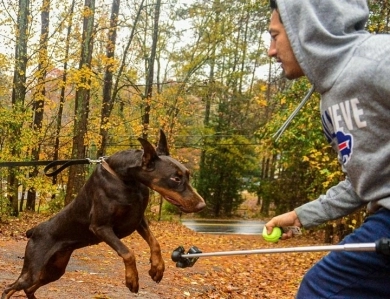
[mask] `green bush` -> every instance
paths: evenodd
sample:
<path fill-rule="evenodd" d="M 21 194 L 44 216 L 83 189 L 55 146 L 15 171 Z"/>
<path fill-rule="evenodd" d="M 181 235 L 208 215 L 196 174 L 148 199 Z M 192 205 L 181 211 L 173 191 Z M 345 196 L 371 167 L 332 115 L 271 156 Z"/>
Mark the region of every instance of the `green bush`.
<path fill-rule="evenodd" d="M 165 215 L 179 215 L 181 214 L 180 209 L 170 203 L 166 201 L 164 201 L 162 207 L 162 214 Z"/>
<path fill-rule="evenodd" d="M 60 210 L 64 208 L 65 191 L 61 190 L 59 194 L 58 194 L 53 198 L 47 202 L 47 210 L 51 213 L 56 213 L 60 211 Z"/>

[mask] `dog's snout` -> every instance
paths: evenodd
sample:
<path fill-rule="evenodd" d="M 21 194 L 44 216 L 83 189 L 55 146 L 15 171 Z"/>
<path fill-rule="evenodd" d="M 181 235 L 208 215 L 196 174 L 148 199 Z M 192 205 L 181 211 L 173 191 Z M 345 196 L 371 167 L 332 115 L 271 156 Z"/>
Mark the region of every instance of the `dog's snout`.
<path fill-rule="evenodd" d="M 196 210 L 200 211 L 201 210 L 206 207 L 206 203 L 203 201 L 201 202 L 199 202 L 196 206 Z"/>

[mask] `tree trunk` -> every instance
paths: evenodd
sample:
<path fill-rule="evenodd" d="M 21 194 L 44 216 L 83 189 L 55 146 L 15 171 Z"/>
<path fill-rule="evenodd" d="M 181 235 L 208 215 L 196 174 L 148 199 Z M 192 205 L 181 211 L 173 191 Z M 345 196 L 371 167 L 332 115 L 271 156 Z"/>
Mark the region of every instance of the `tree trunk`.
<path fill-rule="evenodd" d="M 150 56 L 148 60 L 147 67 L 147 75 L 146 82 L 145 97 L 144 101 L 145 105 L 144 107 L 143 124 L 143 138 L 147 139 L 148 135 L 149 122 L 150 114 L 150 101 L 152 97 L 153 89 L 154 67 L 156 56 L 157 44 L 158 40 L 159 20 L 160 14 L 161 0 L 157 0 L 155 7 L 154 18 L 154 22 L 152 42 L 152 46 Z"/>
<path fill-rule="evenodd" d="M 85 86 L 90 86 L 90 78 L 86 77 L 82 78 L 81 86 L 77 89 L 75 99 L 75 109 L 74 132 L 72 151 L 72 159 L 80 159 L 85 158 L 86 150 L 84 142 L 87 131 L 90 95 L 90 90 Z M 84 8 L 86 12 L 84 18 L 81 57 L 79 67 L 80 70 L 84 68 L 89 69 L 91 68 L 91 64 L 93 47 L 93 31 L 95 7 L 95 0 L 85 0 L 85 4 Z M 69 176 L 65 199 L 65 206 L 73 200 L 75 196 L 82 187 L 85 181 L 85 165 L 76 165 L 69 168 Z"/>
<path fill-rule="evenodd" d="M 61 92 L 60 90 L 59 108 L 57 113 L 56 124 L 56 133 L 55 138 L 54 151 L 53 160 L 59 160 L 60 140 L 60 135 L 62 124 L 63 109 L 64 107 L 67 76 L 68 64 L 70 45 L 70 35 L 72 28 L 73 23 L 72 21 L 74 9 L 75 1 L 73 0 L 70 7 L 69 16 L 70 17 L 69 22 L 67 29 L 65 52 L 63 69 L 62 82 Z M 57 184 L 57 175 L 54 175 L 52 181 L 53 185 Z"/>
<path fill-rule="evenodd" d="M 213 97 L 215 82 L 215 67 L 216 63 L 215 59 L 216 49 L 216 44 L 214 43 L 210 46 L 212 47 L 210 55 L 210 68 L 208 82 L 208 91 L 204 99 L 205 101 L 205 110 L 204 115 L 203 124 L 205 128 L 209 128 L 210 122 L 211 106 L 211 102 Z M 203 176 L 205 176 L 205 172 L 202 170 L 206 168 L 205 167 L 206 154 L 206 150 L 202 149 L 201 152 L 199 168 L 199 177 L 200 175 L 199 181 L 203 181 Z M 220 17 L 220 9 L 215 9 L 215 23 L 218 24 Z M 219 0 L 214 3 L 215 7 L 219 7 Z M 216 25 L 215 28 L 219 28 Z M 207 145 L 206 139 L 205 144 Z"/>
<path fill-rule="evenodd" d="M 99 157 L 103 156 L 107 146 L 108 136 L 108 129 L 107 125 L 109 121 L 109 119 L 113 106 L 112 87 L 113 89 L 113 63 L 109 63 L 106 67 L 104 77 L 103 96 L 101 112 L 101 124 L 100 129 L 101 141 L 101 145 L 99 148 L 97 156 Z M 110 28 L 108 34 L 108 39 L 106 47 L 106 56 L 108 61 L 112 61 L 114 57 L 116 46 L 117 29 L 120 4 L 120 0 L 113 0 L 112 5 L 110 21 Z"/>
<path fill-rule="evenodd" d="M 33 126 L 37 136 L 40 136 L 42 125 L 46 92 L 45 83 L 48 62 L 47 51 L 49 28 L 50 0 L 43 0 L 41 12 L 41 27 L 40 44 L 39 53 L 38 74 L 36 90 L 34 95 L 33 110 L 34 113 Z M 26 210 L 35 211 L 36 197 L 36 189 L 32 187 L 28 191 L 28 195 L 26 203 Z M 36 145 L 36 147 L 32 149 L 32 159 L 38 162 L 40 153 L 40 140 Z M 34 167 L 34 170 L 30 173 L 30 177 L 32 178 L 37 176 L 39 172 L 37 167 Z"/>
<path fill-rule="evenodd" d="M 99 157 L 103 156 L 106 151 L 108 140 L 108 129 L 106 125 L 108 123 L 114 104 L 116 100 L 119 89 L 119 85 L 120 79 L 124 70 L 125 70 L 127 53 L 129 53 L 129 49 L 134 37 L 136 33 L 137 24 L 140 18 L 143 7 L 144 0 L 142 0 L 139 7 L 133 26 L 132 26 L 130 35 L 127 40 L 127 44 L 123 52 L 123 55 L 119 69 L 117 73 L 117 78 L 115 82 L 113 82 L 112 71 L 111 71 L 111 75 L 107 75 L 107 71 L 110 71 L 107 67 L 104 82 L 103 99 L 103 103 L 101 111 L 101 119 L 100 134 L 102 139 L 101 144 L 98 150 L 97 155 Z M 117 14 L 119 14 L 119 0 L 117 4 L 115 0 L 114 1 L 112 6 L 111 23 L 111 28 L 110 32 L 114 32 L 116 37 L 117 15 L 114 14 L 117 8 L 118 10 Z M 114 34 L 108 36 L 113 40 L 108 42 L 107 49 L 107 56 L 110 55 L 114 56 L 115 47 Z M 133 87 L 139 92 L 138 88 L 135 84 Z M 114 47 L 110 50 L 109 52 L 109 47 Z"/>
<path fill-rule="evenodd" d="M 333 242 L 334 234 L 334 230 L 333 223 L 327 223 L 325 227 L 325 233 L 324 242 L 332 244 Z"/>
<path fill-rule="evenodd" d="M 13 80 L 12 99 L 12 107 L 16 117 L 24 108 L 24 103 L 26 91 L 26 80 L 27 58 L 27 34 L 28 28 L 29 6 L 29 0 L 19 0 L 19 6 L 16 41 L 15 50 L 15 64 Z M 11 214 L 15 216 L 19 215 L 18 198 L 18 181 L 16 178 L 16 168 L 10 168 L 8 180 L 9 190 L 9 198 L 11 210 Z M 21 150 L 17 144 L 20 138 L 22 124 L 20 123 L 11 128 L 12 133 L 11 142 L 11 152 L 13 157 L 19 157 Z"/>
<path fill-rule="evenodd" d="M 162 215 L 163 199 L 163 198 L 160 194 L 159 199 L 159 210 L 158 217 L 158 221 L 161 221 Z"/>
<path fill-rule="evenodd" d="M 16 178 L 15 169 L 16 168 L 10 168 L 10 170 L 8 178 L 8 182 L 9 188 L 7 188 L 7 192 L 9 193 L 9 199 L 11 211 L 11 215 L 13 216 L 17 216 L 19 215 L 18 196 L 18 182 Z"/>

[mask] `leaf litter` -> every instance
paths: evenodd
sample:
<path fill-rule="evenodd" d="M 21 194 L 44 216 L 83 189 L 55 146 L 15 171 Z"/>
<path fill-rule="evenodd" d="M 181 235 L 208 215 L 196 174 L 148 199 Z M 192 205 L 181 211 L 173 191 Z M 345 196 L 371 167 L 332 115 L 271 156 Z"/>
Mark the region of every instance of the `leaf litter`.
<path fill-rule="evenodd" d="M 192 268 L 177 268 L 171 258 L 172 251 L 181 245 L 187 250 L 192 246 L 196 246 L 203 252 L 249 250 L 269 248 L 323 245 L 316 236 L 303 235 L 292 239 L 269 244 L 258 235 L 220 235 L 197 233 L 178 222 L 150 222 L 151 229 L 160 243 L 166 268 L 163 280 L 157 285 L 149 276 L 149 249 L 145 241 L 136 233 L 121 240 L 135 253 L 140 282 L 139 294 L 132 294 L 124 285 L 124 265 L 120 257 L 107 245 L 102 243 L 77 250 L 73 253 L 66 272 L 59 280 L 42 287 L 36 293 L 37 298 L 42 299 L 82 298 L 103 299 L 141 298 L 146 299 L 216 298 L 221 299 L 251 298 L 292 299 L 304 274 L 309 268 L 327 253 L 321 252 L 237 255 L 200 258 Z M 44 215 L 23 213 L 21 217 L 0 224 L 0 283 L 1 291 L 19 276 L 23 263 L 24 250 L 28 240 L 24 235 L 26 230 L 44 220 Z M 27 298 L 22 291 L 14 294 L 14 298 Z"/>

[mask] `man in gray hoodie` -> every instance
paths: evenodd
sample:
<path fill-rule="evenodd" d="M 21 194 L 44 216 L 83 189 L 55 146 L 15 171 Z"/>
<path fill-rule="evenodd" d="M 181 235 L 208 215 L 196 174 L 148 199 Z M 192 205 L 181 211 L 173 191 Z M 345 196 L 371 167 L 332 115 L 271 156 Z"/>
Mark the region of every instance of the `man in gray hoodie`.
<path fill-rule="evenodd" d="M 369 14 L 367 0 L 271 0 L 272 14 L 269 29 L 272 39 L 268 55 L 280 62 L 287 78 L 294 79 L 305 75 L 321 95 L 321 119 L 325 136 L 337 153 L 346 179 L 328 190 L 324 195 L 287 213 L 274 217 L 266 225 L 269 234 L 274 227 L 295 226 L 308 228 L 348 215 L 363 206 L 367 206 L 370 215 L 361 226 L 343 240 L 340 244 L 374 242 L 383 237 L 390 237 L 390 34 L 370 34 L 364 29 Z M 331 252 L 308 271 L 302 281 L 297 294 L 298 299 L 337 298 L 363 298 L 367 299 L 380 298 L 390 298 L 390 257 L 372 252 Z M 282 240 L 291 237 L 292 232 L 283 233 Z"/>

